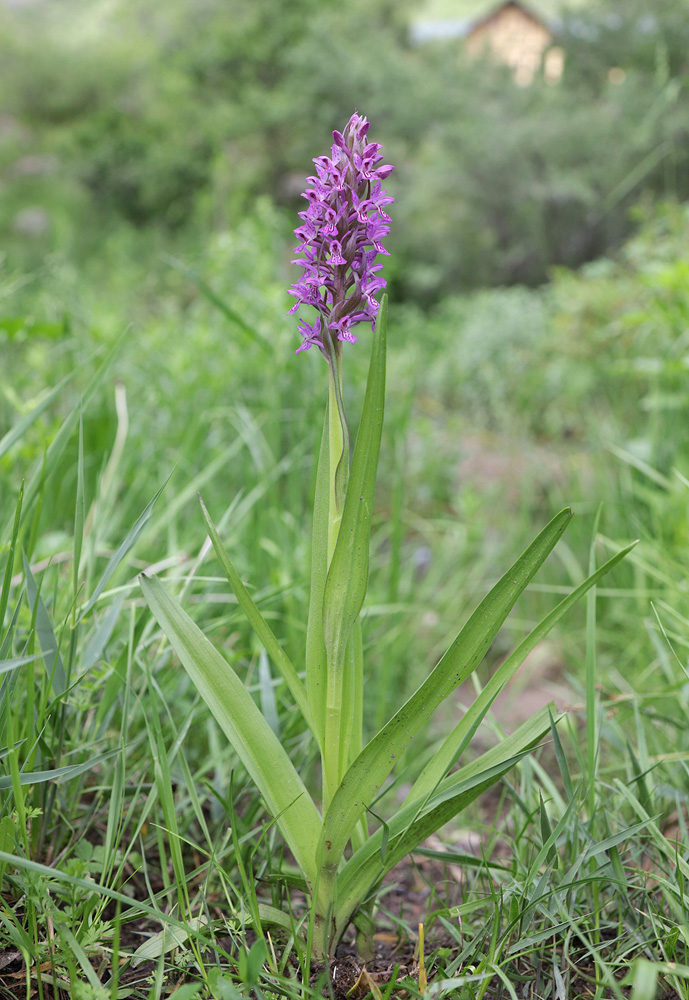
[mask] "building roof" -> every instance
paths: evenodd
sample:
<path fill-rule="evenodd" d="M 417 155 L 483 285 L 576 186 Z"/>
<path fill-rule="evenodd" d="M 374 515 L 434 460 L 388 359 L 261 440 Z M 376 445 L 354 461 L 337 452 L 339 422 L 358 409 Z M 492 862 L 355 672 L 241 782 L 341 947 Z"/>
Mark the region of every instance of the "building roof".
<path fill-rule="evenodd" d="M 456 0 L 456 15 L 461 11 L 465 12 L 464 16 L 442 18 L 426 17 L 426 8 L 422 17 L 412 20 L 410 27 L 410 37 L 413 44 L 421 44 L 432 41 L 464 38 L 477 28 L 487 23 L 506 6 L 517 6 L 529 17 L 551 28 L 556 26 L 558 20 L 553 16 L 547 16 L 544 12 L 542 3 L 524 3 L 519 0 L 503 0 L 499 2 L 488 0 Z M 553 7 L 552 1 L 545 6 Z M 470 17 L 468 11 L 474 11 Z"/>
<path fill-rule="evenodd" d="M 462 21 L 474 22 L 483 18 L 503 5 L 496 0 L 420 0 L 413 20 L 426 22 L 435 21 L 455 22 Z M 526 0 L 525 7 L 537 18 L 547 23 L 561 16 L 565 9 L 590 6 L 592 0 Z"/>

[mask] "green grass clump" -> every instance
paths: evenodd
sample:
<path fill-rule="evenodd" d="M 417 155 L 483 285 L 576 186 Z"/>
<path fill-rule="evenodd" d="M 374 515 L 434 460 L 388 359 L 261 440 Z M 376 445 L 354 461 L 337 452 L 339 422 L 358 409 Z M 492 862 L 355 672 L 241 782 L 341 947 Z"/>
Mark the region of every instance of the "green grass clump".
<path fill-rule="evenodd" d="M 289 858 L 244 773 L 143 605 L 135 576 L 152 563 L 248 686 L 306 779 L 316 781 L 313 749 L 210 557 L 195 499 L 202 488 L 240 572 L 276 634 L 298 661 L 303 653 L 312 462 L 322 409 L 314 358 L 300 356 L 285 314 L 283 221 L 264 203 L 254 217 L 199 250 L 178 248 L 163 262 L 153 246 L 145 274 L 128 254 L 128 237 L 107 248 L 112 276 L 53 259 L 40 271 L 3 273 L 7 313 L 22 321 L 1 327 L 0 462 L 0 838 L 2 955 L 0 987 L 9 996 L 169 996 L 217 997 L 318 995 L 317 975 L 299 941 L 305 913 Z M 390 390 L 380 486 L 375 503 L 370 596 L 363 623 L 368 664 L 366 725 L 371 732 L 429 671 L 467 612 L 547 514 L 571 500 L 577 514 L 569 541 L 496 638 L 479 685 L 564 587 L 582 582 L 592 553 L 598 564 L 634 536 L 642 542 L 553 640 L 572 708 L 544 748 L 466 820 L 467 830 L 447 829 L 442 858 L 419 853 L 399 877 L 427 879 L 425 962 L 435 996 L 521 996 L 527 984 L 544 996 L 689 996 L 687 941 L 687 763 L 689 614 L 686 573 L 689 448 L 686 427 L 687 212 L 671 205 L 651 218 L 618 258 L 556 275 L 543 290 L 510 289 L 446 300 L 428 317 L 409 305 L 391 307 Z M 419 913 L 391 886 L 382 903 L 380 927 L 414 937 Z M 420 767 L 438 734 L 400 763 L 397 774 Z M 348 384 L 361 386 L 366 359 L 351 353 Z M 398 982 L 413 992 L 419 970 L 410 959 Z M 478 738 L 490 743 L 504 716 L 483 726 Z M 604 505 L 595 544 L 592 531 L 600 501 Z"/>

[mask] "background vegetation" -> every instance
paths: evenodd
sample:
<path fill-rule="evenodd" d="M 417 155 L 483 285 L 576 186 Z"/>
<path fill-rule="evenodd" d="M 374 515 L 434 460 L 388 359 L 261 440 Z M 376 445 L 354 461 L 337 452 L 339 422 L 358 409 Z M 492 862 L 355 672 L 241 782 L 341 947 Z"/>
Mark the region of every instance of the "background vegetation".
<path fill-rule="evenodd" d="M 572 707 L 561 733 L 564 753 L 527 763 L 474 818 L 474 832 L 448 831 L 463 882 L 417 858 L 419 872 L 446 885 L 449 897 L 428 903 L 438 974 L 472 997 L 500 983 L 541 982 L 542 995 L 655 996 L 688 996 L 687 838 L 689 362 L 689 117 L 687 4 L 600 3 L 563 11 L 557 41 L 566 52 L 562 83 L 517 88 L 504 68 L 464 60 L 458 43 L 409 44 L 412 3 L 218 0 L 97 4 L 60 2 L 0 7 L 0 534 L 1 787 L 0 850 L 21 860 L 3 868 L 1 951 L 0 989 L 21 997 L 40 984 L 44 996 L 167 996 L 176 983 L 219 998 L 253 987 L 267 955 L 260 992 L 297 991 L 288 948 L 265 927 L 249 931 L 257 899 L 287 905 L 278 844 L 245 777 L 142 606 L 135 573 L 154 563 L 258 698 L 307 775 L 314 769 L 307 743 L 205 547 L 195 493 L 200 489 L 243 575 L 296 661 L 304 644 L 313 466 L 325 393 L 322 359 L 295 354 L 296 324 L 287 318 L 291 235 L 304 175 L 355 106 L 369 117 L 395 171 L 388 185 L 396 199 L 387 270 L 391 293 L 389 390 L 366 630 L 369 724 L 379 724 L 426 673 L 473 605 L 556 509 L 571 503 L 577 516 L 567 536 L 493 646 L 483 677 L 588 566 L 634 537 L 642 542 L 589 605 L 570 616 L 524 683 L 524 692 L 553 691 Z M 355 423 L 368 358 L 365 333 L 347 356 L 348 412 Z M 387 900 L 387 925 L 409 934 L 412 917 Z M 480 856 L 502 868 L 466 861 L 478 830 Z M 143 945 L 146 964 L 118 963 Z M 511 710 L 478 734 L 489 742 Z M 22 518 L 13 529 L 22 480 Z"/>

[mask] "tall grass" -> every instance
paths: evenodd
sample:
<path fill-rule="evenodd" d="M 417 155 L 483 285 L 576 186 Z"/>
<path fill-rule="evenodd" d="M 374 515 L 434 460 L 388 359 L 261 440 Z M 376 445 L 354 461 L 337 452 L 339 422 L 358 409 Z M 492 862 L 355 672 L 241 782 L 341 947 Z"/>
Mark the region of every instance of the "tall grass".
<path fill-rule="evenodd" d="M 311 462 L 322 408 L 311 358 L 294 359 L 279 261 L 283 223 L 264 205 L 255 219 L 178 266 L 160 261 L 159 279 L 128 269 L 128 284 L 143 289 L 122 309 L 122 273 L 97 285 L 71 279 L 65 264 L 42 276 L 42 289 L 5 275 L 7 314 L 24 320 L 2 339 L 3 389 L 0 406 L 0 750 L 1 941 L 16 956 L 0 972 L 6 995 L 166 997 L 180 983 L 176 996 L 310 995 L 297 935 L 304 913 L 294 892 L 291 916 L 275 931 L 275 911 L 285 910 L 294 873 L 256 795 L 139 598 L 134 577 L 154 561 L 183 596 L 188 611 L 244 679 L 304 774 L 315 778 L 315 761 L 306 736 L 214 568 L 196 512 L 197 489 L 214 506 L 239 567 L 263 586 L 252 595 L 285 645 L 299 657 L 305 642 L 308 510 L 315 477 Z M 577 513 L 572 537 L 497 637 L 479 684 L 564 585 L 582 581 L 592 550 L 599 564 L 620 543 L 640 535 L 638 550 L 599 588 L 588 626 L 583 608 L 557 636 L 557 654 L 573 708 L 546 748 L 470 818 L 482 845 L 472 860 L 458 830 L 447 830 L 447 854 L 415 856 L 418 872 L 448 889 L 433 896 L 426 922 L 426 962 L 436 995 L 520 995 L 526 981 L 544 994 L 654 997 L 657 983 L 689 997 L 686 880 L 689 608 L 686 581 L 687 515 L 685 213 L 668 209 L 613 263 L 600 264 L 577 276 L 562 273 L 546 291 L 510 291 L 447 302 L 431 317 L 398 306 L 391 309 L 390 394 L 381 487 L 376 501 L 369 605 L 363 624 L 371 677 L 365 722 L 370 731 L 431 667 L 472 604 L 546 513 L 571 500 Z M 412 933 L 411 916 L 384 899 L 389 927 Z M 419 767 L 433 740 L 400 763 L 398 773 Z M 504 716 L 486 723 L 480 737 L 489 742 Z M 350 385 L 364 384 L 352 354 Z M 600 500 L 604 506 L 595 543 L 592 529 Z M 582 706 L 590 707 L 588 747 Z"/>

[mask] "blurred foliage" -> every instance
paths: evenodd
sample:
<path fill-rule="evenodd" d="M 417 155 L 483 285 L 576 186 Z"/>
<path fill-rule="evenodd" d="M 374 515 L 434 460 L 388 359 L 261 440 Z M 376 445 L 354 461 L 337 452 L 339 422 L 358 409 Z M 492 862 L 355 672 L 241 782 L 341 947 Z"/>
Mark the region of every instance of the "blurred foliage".
<path fill-rule="evenodd" d="M 388 185 L 396 198 L 389 275 L 394 296 L 430 304 L 440 295 L 477 286 L 542 282 L 553 265 L 577 266 L 619 243 L 630 231 L 629 207 L 643 196 L 689 198 L 689 94 L 686 88 L 688 0 L 662 0 L 648 14 L 640 1 L 593 3 L 562 18 L 556 41 L 565 51 L 565 74 L 560 84 L 517 87 L 507 68 L 465 58 L 460 40 L 411 46 L 409 25 L 420 9 L 412 0 L 353 0 L 345 6 L 330 0 L 302 0 L 286 5 L 279 0 L 175 0 L 163 6 L 150 0 L 92 4 L 81 0 L 40 1 L 0 9 L 0 228 L 9 252 L 19 259 L 66 247 L 82 261 L 98 250 L 100 238 L 122 225 L 199 233 L 233 226 L 265 194 L 294 215 L 312 157 L 327 149 L 329 134 L 357 108 L 374 122 L 375 135 L 397 168 Z"/>
<path fill-rule="evenodd" d="M 590 0 L 584 10 L 570 10 L 563 19 L 559 32 L 561 42 L 566 45 L 569 57 L 567 71 L 571 83 L 575 77 L 577 85 L 588 88 L 598 95 L 604 94 L 612 67 L 629 73 L 654 77 L 661 85 L 672 79 L 683 79 L 689 71 L 689 9 L 686 3 L 675 0 L 654 0 L 653 5 L 644 0 L 625 0 L 624 5 L 610 0 Z"/>
<path fill-rule="evenodd" d="M 689 460 L 689 397 L 685 391 L 689 360 L 689 207 L 674 203 L 638 208 L 635 215 L 641 227 L 613 258 L 602 258 L 574 271 L 563 268 L 554 271 L 549 285 L 535 290 L 520 287 L 489 290 L 447 298 L 423 320 L 425 336 L 429 354 L 428 385 L 442 408 L 467 410 L 476 425 L 500 434 L 509 434 L 518 413 L 520 428 L 542 442 L 579 441 L 590 447 L 613 439 L 662 472 Z"/>
<path fill-rule="evenodd" d="M 621 536 L 652 536 L 671 553 L 689 537 L 684 480 L 689 479 L 689 256 L 689 207 L 675 203 L 637 209 L 638 232 L 614 257 L 593 261 L 576 272 L 557 268 L 549 285 L 539 289 L 503 288 L 450 297 L 425 316 L 406 308 L 396 318 L 406 343 L 401 365 L 418 370 L 415 431 L 434 448 L 457 454 L 456 463 L 438 480 L 421 453 L 405 471 L 410 482 L 418 465 L 419 489 L 427 484 L 435 500 L 503 522 L 505 507 L 517 502 L 543 514 L 566 502 L 589 509 L 592 497 L 608 498 Z M 530 495 L 523 492 L 528 483 L 538 486 Z M 410 340 L 417 352 L 408 358 Z"/>

